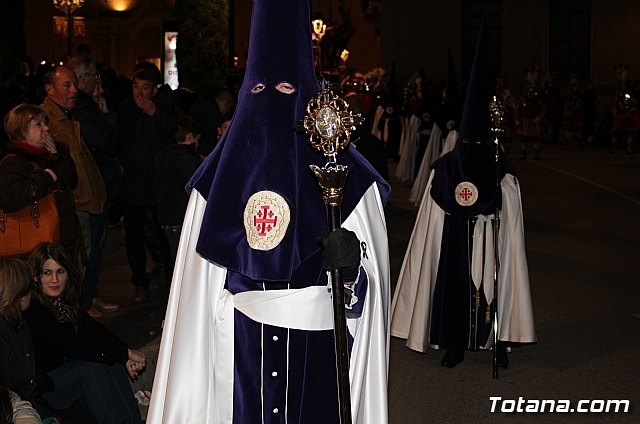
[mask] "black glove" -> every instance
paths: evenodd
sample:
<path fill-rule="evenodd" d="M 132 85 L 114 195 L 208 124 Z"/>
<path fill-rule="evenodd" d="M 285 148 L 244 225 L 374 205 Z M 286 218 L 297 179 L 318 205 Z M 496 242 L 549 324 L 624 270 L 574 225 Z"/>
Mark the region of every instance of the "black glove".
<path fill-rule="evenodd" d="M 357 278 L 360 262 L 360 242 L 354 232 L 342 228 L 338 228 L 327 235 L 318 239 L 320 246 L 323 247 L 322 267 L 326 270 L 330 270 L 339 269 L 342 273 L 344 281 L 353 282 Z"/>

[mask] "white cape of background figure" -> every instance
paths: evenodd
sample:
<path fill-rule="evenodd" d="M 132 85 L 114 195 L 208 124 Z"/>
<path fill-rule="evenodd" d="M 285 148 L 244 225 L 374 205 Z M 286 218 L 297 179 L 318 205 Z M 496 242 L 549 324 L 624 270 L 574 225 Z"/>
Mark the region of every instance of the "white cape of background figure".
<path fill-rule="evenodd" d="M 458 140 L 453 149 L 434 162 L 405 255 L 392 302 L 391 335 L 407 340 L 406 347 L 424 353 L 429 347 L 456 350 L 490 348 L 493 343 L 490 305 L 497 295 L 498 327 L 497 339 L 502 342 L 531 343 L 536 341 L 524 239 L 522 207 L 519 186 L 515 171 L 492 135 L 489 108 L 489 74 L 483 25 L 481 25 L 463 111 Z M 496 268 L 498 293 L 494 293 L 494 272 Z M 496 246 L 500 260 L 494 262 Z M 496 238 L 494 229 L 497 224 L 499 230 Z"/>
<path fill-rule="evenodd" d="M 457 130 L 451 128 L 447 134 L 444 142 L 440 142 L 442 132 L 437 124 L 434 123 L 428 146 L 423 157 L 418 173 L 412 187 L 409 198 L 409 202 L 413 203 L 416 207 L 420 205 L 424 193 L 429 179 L 433 162 L 445 154 L 453 150 L 458 136 Z"/>
<path fill-rule="evenodd" d="M 421 352 L 426 352 L 429 347 L 429 333 L 431 321 L 431 310 L 439 262 L 445 212 L 433 200 L 429 194 L 433 175 L 433 170 L 420 206 L 401 269 L 392 302 L 391 311 L 391 336 L 406 339 L 406 347 Z M 533 312 L 530 294 L 528 270 L 525 254 L 523 220 L 520 192 L 517 178 L 508 174 L 501 183 L 503 201 L 499 233 L 500 271 L 498 283 L 499 341 L 529 343 L 537 341 L 534 327 Z M 484 253 L 487 265 L 493 262 L 493 243 L 483 253 L 480 246 L 474 246 L 473 258 L 480 258 Z M 480 282 L 484 279 L 486 288 L 493 288 L 493 276 L 479 275 L 474 280 Z M 477 226 L 483 225 L 487 218 L 477 220 Z"/>
<path fill-rule="evenodd" d="M 432 162 L 441 156 L 441 139 L 442 131 L 438 125 L 434 122 L 428 142 L 420 164 L 418 172 L 412 186 L 410 193 L 409 202 L 410 202 L 417 206 L 419 204 L 430 174 L 431 166 Z"/>

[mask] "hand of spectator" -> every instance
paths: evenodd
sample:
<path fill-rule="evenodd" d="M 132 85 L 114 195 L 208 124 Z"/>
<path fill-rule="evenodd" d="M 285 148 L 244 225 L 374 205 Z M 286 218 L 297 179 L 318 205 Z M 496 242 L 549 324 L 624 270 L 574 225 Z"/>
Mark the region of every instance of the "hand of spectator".
<path fill-rule="evenodd" d="M 125 367 L 129 376 L 131 380 L 136 380 L 140 373 L 137 369 L 139 365 L 139 364 L 136 363 L 130 360 L 128 360 L 125 365 Z"/>
<path fill-rule="evenodd" d="M 136 379 L 138 375 L 140 375 L 146 366 L 146 358 L 144 353 L 140 351 L 129 349 L 128 354 L 129 359 L 126 363 L 126 368 L 131 379 Z"/>
<path fill-rule="evenodd" d="M 134 100 L 137 106 L 146 114 L 150 116 L 154 115 L 157 109 L 156 105 L 153 101 L 143 97 L 139 96 L 134 96 Z"/>
<path fill-rule="evenodd" d="M 43 138 L 42 140 L 43 144 L 43 148 L 47 150 L 48 152 L 52 154 L 56 154 L 57 152 L 57 148 L 54 142 L 49 133 L 46 133 Z"/>
<path fill-rule="evenodd" d="M 128 350 L 128 356 L 129 360 L 141 363 L 144 367 L 146 364 L 146 358 L 145 353 L 137 350 L 129 349 Z"/>

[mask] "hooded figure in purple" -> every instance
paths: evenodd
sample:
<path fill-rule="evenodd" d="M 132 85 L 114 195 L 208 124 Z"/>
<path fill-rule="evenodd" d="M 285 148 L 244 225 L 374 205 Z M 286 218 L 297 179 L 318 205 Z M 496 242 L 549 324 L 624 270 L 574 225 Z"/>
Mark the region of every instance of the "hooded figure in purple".
<path fill-rule="evenodd" d="M 489 79 L 484 31 L 481 27 L 468 86 L 460 128 L 459 138 L 453 150 L 434 162 L 401 269 L 392 304 L 391 335 L 407 339 L 407 347 L 425 353 L 429 347 L 448 350 L 442 360 L 442 366 L 451 368 L 463 361 L 465 350 L 489 349 L 493 343 L 490 306 L 495 296 L 498 300 L 498 333 L 499 365 L 505 367 L 509 364 L 504 347 L 508 344 L 536 342 L 524 240 L 522 209 L 518 179 L 503 151 L 499 150 L 496 162 L 496 145 L 492 136 L 489 108 Z M 498 293 L 494 293 L 494 272 L 495 242 L 499 256 Z M 498 235 L 494 238 L 494 225 L 498 225 Z"/>
<path fill-rule="evenodd" d="M 314 75 L 309 3 L 297 0 L 254 0 L 247 70 L 230 127 L 187 186 L 192 192 L 184 223 L 165 321 L 147 423 L 252 424 L 256 423 L 329 424 L 339 422 L 331 297 L 324 262 L 330 243 L 321 249 L 317 240 L 326 230 L 327 221 L 322 193 L 309 165 L 324 165 L 326 159 L 311 147 L 306 134 L 296 132 L 294 124 L 304 118 L 308 101 L 317 95 L 319 87 Z M 354 423 L 387 424 L 387 400 L 389 272 L 388 248 L 383 208 L 390 188 L 353 147 L 336 155 L 339 164 L 352 165 L 344 190 L 342 207 L 343 231 L 357 236 L 356 262 L 353 266 L 353 295 L 345 299 L 350 350 L 351 409 Z"/>

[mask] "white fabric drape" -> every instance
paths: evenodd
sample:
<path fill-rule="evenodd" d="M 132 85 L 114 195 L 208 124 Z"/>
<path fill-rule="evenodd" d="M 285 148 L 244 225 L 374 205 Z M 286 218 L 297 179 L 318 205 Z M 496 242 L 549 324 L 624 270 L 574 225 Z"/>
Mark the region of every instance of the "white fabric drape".
<path fill-rule="evenodd" d="M 436 283 L 445 213 L 433 200 L 429 194 L 434 173 L 432 172 L 421 203 L 403 262 L 391 305 L 391 336 L 406 339 L 407 348 L 425 353 L 429 347 L 429 337 L 432 301 Z M 501 218 L 498 237 L 500 264 L 498 276 L 498 308 L 499 340 L 526 343 L 535 342 L 536 338 L 524 242 L 523 220 L 520 193 L 516 177 L 507 174 L 501 182 L 502 198 Z M 486 225 L 489 217 L 479 216 L 473 232 L 492 241 L 473 247 L 472 272 L 475 284 L 479 287 L 481 278 L 485 283 L 485 295 L 493 297 L 493 274 L 491 270 L 493 254 L 493 236 L 490 225 Z M 482 259 L 482 249 L 488 260 Z"/>
<path fill-rule="evenodd" d="M 184 223 L 165 320 L 147 423 L 158 424 L 196 423 L 201 424 L 231 424 L 233 417 L 233 314 L 236 298 L 224 289 L 226 270 L 200 257 L 195 250 L 206 202 L 197 191 L 193 190 Z M 362 315 L 354 319 L 348 319 L 347 325 L 354 338 L 350 367 L 352 415 L 354 424 L 384 424 L 388 423 L 387 392 L 389 338 L 389 259 L 384 213 L 377 185 L 373 184 L 343 224 L 344 228 L 351 229 L 366 246 L 366 256 L 361 260 L 369 283 Z M 305 292 L 290 293 L 286 290 L 276 302 L 284 301 L 287 296 L 317 297 L 321 292 L 315 288 Z M 251 294 L 238 297 L 238 307 L 251 309 L 259 299 Z M 270 310 L 283 310 L 282 304 Z"/>
<path fill-rule="evenodd" d="M 415 160 L 418 148 L 419 138 L 418 130 L 420 125 L 421 119 L 414 115 L 409 118 L 404 118 L 404 123 L 401 137 L 400 152 L 399 151 L 400 158 L 397 166 L 395 175 L 398 181 L 404 183 L 409 182 L 413 182 L 415 173 Z"/>
<path fill-rule="evenodd" d="M 427 147 L 425 151 L 415 180 L 412 187 L 409 198 L 409 202 L 413 203 L 416 207 L 419 205 L 431 172 L 431 164 L 441 156 L 441 141 L 442 131 L 436 123 L 434 123 L 431 132 Z"/>

